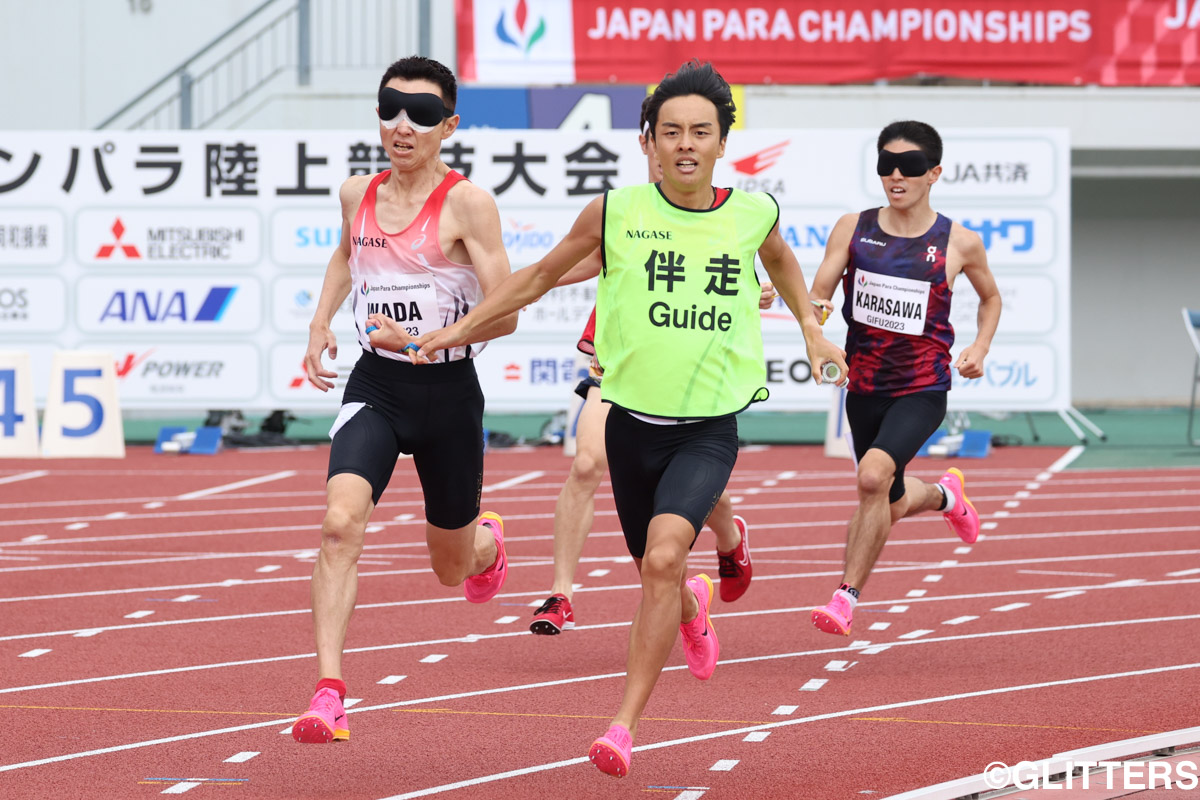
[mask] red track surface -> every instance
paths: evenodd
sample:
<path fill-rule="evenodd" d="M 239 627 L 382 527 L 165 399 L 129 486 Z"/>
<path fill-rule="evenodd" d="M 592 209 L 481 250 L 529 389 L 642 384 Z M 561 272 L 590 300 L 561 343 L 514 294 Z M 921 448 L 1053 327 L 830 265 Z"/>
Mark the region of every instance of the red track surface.
<path fill-rule="evenodd" d="M 713 606 L 723 657 L 711 682 L 691 678 L 677 647 L 646 711 L 628 778 L 609 779 L 586 762 L 587 747 L 618 707 L 630 619 L 640 594 L 605 483 L 598 497 L 596 523 L 577 577 L 577 628 L 558 637 L 532 637 L 526 620 L 551 583 L 552 509 L 570 462 L 555 451 L 495 452 L 487 460 L 484 506 L 504 515 L 511 566 L 505 590 L 491 605 L 473 606 L 434 579 L 425 556 L 421 502 L 411 466 L 402 463 L 369 533 L 346 659 L 352 741 L 330 746 L 299 746 L 282 732 L 305 706 L 316 678 L 307 590 L 324 502 L 325 449 L 226 452 L 217 456 L 161 456 L 133 447 L 124 461 L 0 461 L 0 701 L 8 733 L 0 763 L 0 794 L 7 797 L 149 797 L 171 789 L 198 798 L 384 797 L 559 798 L 842 798 L 877 797 L 983 771 L 988 762 L 1043 758 L 1073 748 L 1196 725 L 1195 699 L 1200 693 L 1200 470 L 1047 472 L 1065 451 L 1051 448 L 1001 449 L 985 460 L 963 463 L 971 496 L 989 530 L 967 553 L 936 514 L 898 524 L 859 607 L 850 640 L 819 633 L 809 623 L 809 608 L 826 601 L 840 574 L 844 529 L 856 501 L 849 462 L 825 459 L 816 447 L 744 449 L 730 485 L 751 528 L 755 581 L 741 601 Z M 690 569 L 717 574 L 711 533 L 701 534 Z M 934 479 L 947 463 L 921 458 L 909 473 Z M 187 497 L 245 480 L 257 483 Z"/>

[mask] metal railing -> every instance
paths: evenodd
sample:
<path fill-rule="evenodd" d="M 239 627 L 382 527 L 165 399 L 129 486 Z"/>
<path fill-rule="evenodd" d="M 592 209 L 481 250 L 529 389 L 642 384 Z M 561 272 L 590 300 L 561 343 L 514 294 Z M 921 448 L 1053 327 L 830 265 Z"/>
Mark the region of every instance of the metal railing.
<path fill-rule="evenodd" d="M 129 129 L 206 128 L 218 123 L 279 76 L 295 71 L 295 86 L 310 86 L 313 70 L 383 68 L 401 54 L 429 51 L 429 0 L 267 0 L 99 124 L 96 129 L 119 128 Z"/>

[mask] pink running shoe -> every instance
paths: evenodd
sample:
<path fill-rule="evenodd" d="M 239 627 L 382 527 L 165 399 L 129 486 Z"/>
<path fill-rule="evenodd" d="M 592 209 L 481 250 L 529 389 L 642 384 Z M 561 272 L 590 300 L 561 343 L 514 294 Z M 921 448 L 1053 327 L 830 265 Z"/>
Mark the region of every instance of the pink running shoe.
<path fill-rule="evenodd" d="M 345 710 L 337 691 L 330 688 L 322 688 L 315 693 L 310 704 L 309 710 L 298 718 L 292 729 L 293 738 L 297 743 L 322 744 L 337 741 L 347 741 L 350 736 Z"/>
<path fill-rule="evenodd" d="M 507 561 L 504 545 L 503 522 L 499 515 L 489 511 L 481 515 L 479 524 L 490 529 L 493 534 L 498 552 L 496 560 L 493 565 L 480 574 L 468 577 L 464 583 L 464 592 L 467 600 L 474 603 L 483 603 L 492 599 L 500 590 L 504 583 L 507 572 Z"/>
<path fill-rule="evenodd" d="M 733 520 L 741 535 L 739 543 L 731 553 L 717 552 L 719 566 L 720 588 L 720 596 L 723 602 L 734 602 L 744 594 L 750 583 L 752 576 L 752 566 L 748 543 L 748 527 L 743 517 L 734 515 Z"/>
<path fill-rule="evenodd" d="M 852 623 L 852 610 L 849 602 L 839 591 L 835 592 L 830 602 L 826 605 L 812 610 L 811 619 L 817 629 L 827 633 L 849 636 Z"/>
<path fill-rule="evenodd" d="M 685 656 L 690 672 L 700 680 L 708 680 L 713 673 L 719 656 L 719 643 L 708 613 L 713 594 L 712 580 L 705 574 L 700 574 L 686 581 L 688 586 L 696 596 L 700 608 L 695 619 L 688 623 L 681 623 L 680 628 L 684 644 Z"/>
<path fill-rule="evenodd" d="M 964 542 L 970 544 L 976 542 L 980 529 L 980 523 L 977 511 L 965 493 L 965 479 L 962 472 L 956 468 L 950 468 L 939 481 L 939 484 L 955 496 L 955 507 L 950 511 L 943 514 L 945 520 L 952 531 Z"/>
<path fill-rule="evenodd" d="M 632 736 L 624 726 L 613 724 L 604 736 L 597 739 L 592 743 L 589 753 L 589 758 L 598 769 L 608 775 L 619 778 L 624 777 L 628 772 L 630 767 L 632 746 Z"/>
<path fill-rule="evenodd" d="M 532 633 L 542 635 L 556 635 L 565 630 L 573 629 L 575 625 L 571 603 L 564 595 L 557 593 L 550 596 L 535 612 L 529 628 Z"/>

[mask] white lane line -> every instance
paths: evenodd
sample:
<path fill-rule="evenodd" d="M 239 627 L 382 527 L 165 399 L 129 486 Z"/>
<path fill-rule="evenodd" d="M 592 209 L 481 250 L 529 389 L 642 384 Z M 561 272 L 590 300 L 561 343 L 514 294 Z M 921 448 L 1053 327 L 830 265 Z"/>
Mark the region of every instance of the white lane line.
<path fill-rule="evenodd" d="M 165 502 L 159 501 L 153 501 L 142 504 L 142 509 L 151 510 L 161 508 L 165 506 Z"/>
<path fill-rule="evenodd" d="M 128 512 L 122 511 L 115 511 L 104 515 L 104 519 L 112 520 L 121 519 L 127 518 L 129 516 Z"/>
<path fill-rule="evenodd" d="M 0 484 L 7 484 L 44 477 L 50 474 L 48 470 L 36 470 L 0 478 Z"/>
<path fill-rule="evenodd" d="M 128 619 L 138 619 L 153 615 L 155 612 L 151 610 L 139 610 L 123 616 Z"/>
<path fill-rule="evenodd" d="M 921 589 L 916 589 L 906 592 L 906 598 L 919 598 L 923 597 L 927 594 L 927 590 Z"/>
<path fill-rule="evenodd" d="M 1073 571 L 1030 570 L 1029 570 L 1017 570 L 1018 574 L 1028 574 L 1047 575 L 1068 576 L 1097 577 L 1115 577 L 1114 573 L 1085 572 Z"/>
<path fill-rule="evenodd" d="M 928 583 L 935 583 L 941 581 L 944 575 L 938 574 L 931 574 L 923 577 L 923 582 Z M 953 564 L 943 564 L 939 566 L 953 566 Z"/>
<path fill-rule="evenodd" d="M 346 698 L 343 702 L 343 708 L 350 708 L 362 702 L 362 698 Z"/>
<path fill-rule="evenodd" d="M 727 759 L 722 759 L 713 764 L 709 769 L 711 771 L 731 771 L 739 762 L 739 760 Z"/>
<path fill-rule="evenodd" d="M 534 480 L 541 477 L 545 474 L 544 471 L 532 471 L 522 475 L 494 484 L 484 486 L 482 490 L 485 493 L 493 491 L 498 491 L 509 488 Z"/>
<path fill-rule="evenodd" d="M 587 573 L 587 577 L 602 577 L 608 575 L 611 571 L 608 569 L 596 569 Z"/>
<path fill-rule="evenodd" d="M 913 630 L 897 637 L 899 639 L 908 640 L 922 637 L 934 632 L 935 631 L 924 629 Z"/>
<path fill-rule="evenodd" d="M 1200 574 L 1200 568 L 1194 568 L 1192 569 L 1188 569 L 1167 573 L 1167 577 L 1181 577 Z"/>
<path fill-rule="evenodd" d="M 95 636 L 103 632 L 102 629 L 92 629 L 82 630 L 74 634 L 74 637 L 81 638 L 87 638 Z"/>
<path fill-rule="evenodd" d="M 945 621 L 941 624 L 948 625 L 958 625 L 978 619 L 978 616 L 968 615 L 958 617 Z"/>
<path fill-rule="evenodd" d="M 973 549 L 969 546 L 961 546 L 955 548 L 953 552 L 957 555 L 962 555 L 969 554 Z"/>
<path fill-rule="evenodd" d="M 1004 510 L 999 510 L 992 513 L 993 518 L 1006 518 L 1010 516 L 1011 512 Z"/>
<path fill-rule="evenodd" d="M 260 567 L 255 570 L 256 573 L 268 573 L 277 571 L 283 568 L 279 565 L 265 565 Z"/>
<path fill-rule="evenodd" d="M 51 649 L 43 648 L 39 648 L 19 654 L 18 657 L 27 658 L 36 658 L 51 652 Z"/>
<path fill-rule="evenodd" d="M 431 654 L 421 659 L 420 658 L 419 663 L 436 663 L 446 658 L 448 656 L 445 654 Z"/>
<path fill-rule="evenodd" d="M 816 691 L 820 689 L 828 683 L 828 679 L 815 678 L 809 680 L 803 685 L 800 687 L 800 691 Z"/>
<path fill-rule="evenodd" d="M 885 630 L 892 624 L 889 622 L 875 622 L 869 626 L 868 630 L 873 631 L 880 631 Z"/>
<path fill-rule="evenodd" d="M 991 609 L 992 611 L 999 612 L 1005 612 L 1015 610 L 1029 606 L 1029 603 L 1021 602 L 1014 602 Z"/>
<path fill-rule="evenodd" d="M 1066 453 L 1047 468 L 1047 472 L 1052 475 L 1065 469 L 1075 460 L 1085 452 L 1085 447 L 1076 445 L 1070 448 Z M 1042 480 L 1040 474 L 1037 480 Z"/>
<path fill-rule="evenodd" d="M 998 523 L 993 521 L 990 521 L 981 523 L 981 530 L 994 530 L 998 527 Z"/>
<path fill-rule="evenodd" d="M 1021 503 L 1019 500 L 1009 500 L 1004 503 L 1004 508 L 1016 508 L 1020 507 Z"/>
<path fill-rule="evenodd" d="M 1008 686 L 850 710 L 837 711 L 756 726 L 704 734 L 634 747 L 634 752 L 682 745 L 763 730 L 768 730 L 850 716 L 995 695 L 1021 692 L 1061 686 L 1095 682 L 1167 672 L 1200 668 L 1200 664 L 1182 664 L 1121 673 L 1088 676 L 1033 684 Z M 391 796 L 381 800 L 409 800 L 480 785 L 588 762 L 587 756 L 562 761 L 546 763 L 479 777 Z"/>
<path fill-rule="evenodd" d="M 1086 593 L 1086 591 L 1072 590 L 1051 594 L 1046 596 L 1046 599 L 1062 599 L 1082 595 Z"/>
<path fill-rule="evenodd" d="M 890 649 L 890 645 L 878 645 L 859 651 L 863 654 L 876 654 L 884 652 L 889 649 Z"/>
<path fill-rule="evenodd" d="M 1200 662 L 1127 672 L 1002 688 L 851 710 L 733 730 L 640 746 L 634 749 L 646 750 L 762 730 L 769 730 L 786 725 L 980 696 L 1102 680 L 1199 668 Z M 101 748 L 0 766 L 2 772 L 124 751 L 230 733 L 273 727 L 294 721 L 290 717 Z M 401 707 L 560 686 L 611 679 L 625 679 L 625 672 L 610 673 L 422 698 L 361 708 L 358 712 L 384 710 Z M 1200 615 L 1177 617 L 1111 621 L 1035 629 L 1025 629 L 944 637 L 901 643 L 896 646 L 922 646 L 938 643 L 1004 636 L 1015 636 L 1095 628 L 1200 619 Z M 586 756 L 548 765 L 541 765 L 491 777 L 485 780 L 475 779 L 471 785 L 563 766 L 587 763 Z M 721 663 L 747 663 L 837 652 L 836 648 L 818 651 L 788 653 L 729 660 Z M 34 687 L 0 688 L 0 693 L 36 688 L 50 688 L 75 682 L 64 682 Z M 436 794 L 459 786 L 445 786 L 419 792 L 411 797 Z M 191 668 L 177 668 L 121 677 L 137 677 L 183 671 Z M 290 657 L 239 662 L 239 665 L 286 659 Z M 687 668 L 679 664 L 663 671 Z M 98 679 L 89 679 L 81 682 L 92 682 Z"/>
<path fill-rule="evenodd" d="M 688 789 L 675 796 L 674 800 L 700 800 L 703 796 L 706 790 L 693 789 Z"/>
<path fill-rule="evenodd" d="M 192 781 L 184 781 L 175 784 L 169 787 L 161 793 L 164 794 L 182 794 L 198 786 L 202 785 L 202 782 Z"/>
<path fill-rule="evenodd" d="M 798 709 L 798 705 L 781 705 L 771 712 L 774 715 L 786 716 L 795 713 Z"/>
<path fill-rule="evenodd" d="M 177 603 L 191 602 L 201 598 L 201 595 L 193 594 L 185 594 L 174 598 L 169 602 L 179 602 Z"/>
<path fill-rule="evenodd" d="M 255 757 L 260 754 L 260 752 L 254 751 L 244 751 L 236 754 L 225 760 L 225 763 L 243 763 Z"/>
<path fill-rule="evenodd" d="M 76 522 L 65 526 L 65 530 L 73 531 L 85 529 L 89 527 L 89 523 L 85 522 Z"/>
<path fill-rule="evenodd" d="M 851 662 L 843 660 L 831 660 L 824 666 L 825 671 L 844 672 L 858 663 L 857 661 Z"/>
<path fill-rule="evenodd" d="M 507 615 L 499 618 L 495 620 L 495 624 L 501 624 L 499 625 L 510 624 L 517 621 L 521 618 L 518 616 Z"/>
<path fill-rule="evenodd" d="M 393 685 L 403 680 L 408 676 L 400 675 L 389 675 L 377 682 L 378 684 L 389 685 Z"/>
<path fill-rule="evenodd" d="M 101 631 L 119 631 L 150 627 L 218 623 L 285 616 L 312 615 L 309 607 L 286 610 L 177 619 L 138 624 L 102 626 Z M 922 599 L 918 602 L 938 602 L 1003 598 L 1018 596 L 1043 596 L 1047 593 L 1072 589 L 1096 589 L 1129 588 L 1123 584 L 1109 583 L 1070 587 L 1050 587 L 938 596 Z M 363 604 L 355 606 L 360 611 L 465 602 L 460 596 Z M 79 628 L 7 635 L 0 635 L 0 642 L 24 639 L 36 639 L 74 635 Z M 768 612 L 728 612 L 712 615 L 716 618 L 744 616 L 748 614 L 808 612 L 812 607 L 772 609 Z M 106 595 L 110 592 L 87 592 L 22 598 L 0 598 L 0 603 L 18 599 L 58 599 Z M 1200 583 L 1196 577 L 1140 583 L 1136 586 L 1193 586 Z M 590 589 L 575 586 L 577 591 L 641 590 L 640 583 Z M 113 594 L 132 593 L 145 594 L 149 592 L 186 588 L 182 586 L 168 587 L 149 587 L 111 592 Z M 366 574 L 388 576 L 402 574 L 427 574 L 427 570 L 393 571 Z M 282 578 L 247 582 L 255 584 L 287 582 L 298 580 L 310 581 L 310 578 Z M 761 576 L 764 580 L 777 578 L 790 579 L 813 576 L 799 573 L 775 576 Z M 461 641 L 460 637 L 405 644 L 404 646 Z M 901 613 L 908 610 L 908 605 L 871 611 L 886 613 Z M 860 607 L 885 605 L 894 601 L 860 601 Z M 538 608 L 544 600 L 534 599 L 526 604 L 532 608 Z M 226 584 L 195 584 L 196 589 Z M 1028 603 L 1019 603 L 1003 609 L 1026 607 Z M 982 562 L 971 566 L 993 566 L 997 564 Z M 870 630 L 884 630 L 889 623 L 872 623 L 886 626 Z M 589 625 L 579 629 L 590 629 L 606 626 Z M 502 597 L 519 598 L 520 594 L 514 593 Z M 137 612 L 144 617 L 154 612 Z M 139 618 L 128 614 L 126 618 Z"/>
<path fill-rule="evenodd" d="M 1017 491 L 1014 495 L 1015 498 L 1020 499 L 1025 499 L 1031 497 L 1031 492 L 1026 490 L 1020 490 L 1022 491 Z"/>
<path fill-rule="evenodd" d="M 752 742 L 760 742 L 766 739 L 769 735 L 771 731 L 752 731 L 744 737 L 743 741 Z"/>
<path fill-rule="evenodd" d="M 33 543 L 45 540 L 49 538 L 47 534 L 37 534 L 22 538 L 20 541 L 22 543 Z"/>
<path fill-rule="evenodd" d="M 298 474 L 293 470 L 286 470 L 258 477 L 191 492 L 177 496 L 175 500 L 191 500 L 270 482 L 281 480 L 292 477 Z"/>

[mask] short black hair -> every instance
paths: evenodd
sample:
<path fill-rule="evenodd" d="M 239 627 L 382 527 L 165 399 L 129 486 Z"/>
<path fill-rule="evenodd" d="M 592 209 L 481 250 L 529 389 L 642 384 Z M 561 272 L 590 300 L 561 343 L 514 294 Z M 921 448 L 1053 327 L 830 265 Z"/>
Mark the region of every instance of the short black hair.
<path fill-rule="evenodd" d="M 735 119 L 736 108 L 729 85 L 710 63 L 692 59 L 681 66 L 676 72 L 667 74 L 656 88 L 644 108 L 645 119 L 650 125 L 650 135 L 654 137 L 659 111 L 664 102 L 675 97 L 691 95 L 698 95 L 712 102 L 716 108 L 720 130 L 720 139 L 725 139 Z"/>
<path fill-rule="evenodd" d="M 880 133 L 877 142 L 877 152 L 882 151 L 887 144 L 896 140 L 904 140 L 916 145 L 925 155 L 933 165 L 940 165 L 943 154 L 943 146 L 941 137 L 933 127 L 927 123 L 911 120 L 893 122 L 884 127 Z"/>
<path fill-rule="evenodd" d="M 652 99 L 652 94 L 647 94 L 643 100 L 641 106 L 638 127 L 639 133 L 645 132 L 648 121 L 648 112 Z"/>
<path fill-rule="evenodd" d="M 438 85 L 441 90 L 443 104 L 447 110 L 453 113 L 456 105 L 457 93 L 456 79 L 452 71 L 440 62 L 421 56 L 409 56 L 398 60 L 391 64 L 384 73 L 379 86 L 380 92 L 392 78 L 408 80 L 427 80 Z"/>

